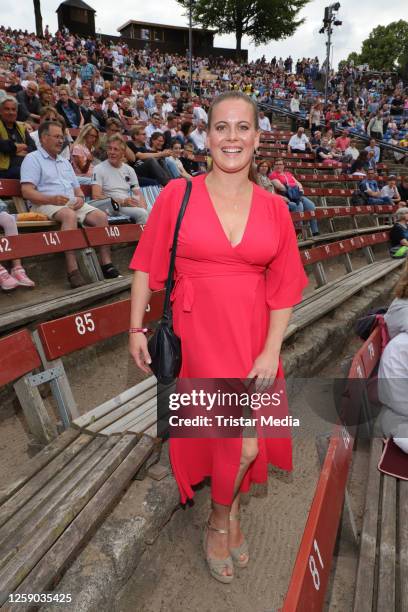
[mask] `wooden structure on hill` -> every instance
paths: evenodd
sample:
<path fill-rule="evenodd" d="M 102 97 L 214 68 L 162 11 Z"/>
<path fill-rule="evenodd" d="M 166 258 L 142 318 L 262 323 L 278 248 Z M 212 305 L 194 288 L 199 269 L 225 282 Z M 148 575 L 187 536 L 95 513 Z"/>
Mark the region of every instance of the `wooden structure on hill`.
<path fill-rule="evenodd" d="M 58 26 L 59 30 L 62 30 L 64 26 L 68 28 L 70 32 L 82 35 L 95 36 L 95 9 L 94 9 L 82 0 L 64 0 L 59 6 L 56 11 L 58 16 Z"/>
<path fill-rule="evenodd" d="M 129 20 L 117 29 L 120 34 L 132 48 L 158 50 L 162 53 L 177 53 L 185 56 L 189 47 L 189 28 L 181 26 L 167 25 L 133 20 Z M 214 47 L 214 36 L 217 31 L 198 28 L 193 28 L 193 56 L 222 56 L 228 58 L 236 58 L 236 49 L 231 49 Z M 247 61 L 248 50 L 241 50 L 241 60 Z"/>

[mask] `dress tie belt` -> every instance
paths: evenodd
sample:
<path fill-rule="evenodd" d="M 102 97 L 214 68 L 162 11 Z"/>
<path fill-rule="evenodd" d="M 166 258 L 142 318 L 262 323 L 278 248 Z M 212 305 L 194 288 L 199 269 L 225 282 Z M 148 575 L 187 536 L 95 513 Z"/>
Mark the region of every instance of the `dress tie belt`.
<path fill-rule="evenodd" d="M 179 291 L 182 291 L 182 308 L 184 312 L 191 312 L 194 301 L 194 288 L 191 278 L 223 277 L 221 276 L 237 276 L 256 275 L 260 277 L 264 274 L 264 268 L 260 269 L 254 269 L 244 272 L 237 272 L 233 274 L 218 274 L 220 275 L 212 274 L 191 275 L 179 274 L 177 277 L 170 298 L 172 303 L 174 301 L 177 295 L 179 295 Z"/>

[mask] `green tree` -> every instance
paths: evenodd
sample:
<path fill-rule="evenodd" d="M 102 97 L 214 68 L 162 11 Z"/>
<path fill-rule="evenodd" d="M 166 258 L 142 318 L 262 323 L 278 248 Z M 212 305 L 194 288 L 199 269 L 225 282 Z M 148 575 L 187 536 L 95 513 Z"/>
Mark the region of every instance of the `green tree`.
<path fill-rule="evenodd" d="M 43 34 L 42 21 L 41 9 L 40 0 L 33 0 L 34 6 L 34 10 L 36 29 L 36 35 L 41 38 Z"/>
<path fill-rule="evenodd" d="M 360 63 L 367 63 L 372 69 L 385 71 L 402 70 L 408 59 L 408 21 L 400 20 L 385 26 L 380 25 L 373 29 L 368 38 L 363 41 L 361 53 L 359 57 Z"/>
<path fill-rule="evenodd" d="M 304 21 L 304 19 L 297 19 L 298 13 L 310 0 L 176 0 L 188 10 L 191 3 L 193 21 L 200 24 L 205 28 L 215 27 L 219 34 L 235 33 L 236 39 L 236 48 L 238 53 L 241 49 L 242 35 L 248 35 L 256 45 L 265 44 L 272 40 L 277 40 L 291 36 Z"/>

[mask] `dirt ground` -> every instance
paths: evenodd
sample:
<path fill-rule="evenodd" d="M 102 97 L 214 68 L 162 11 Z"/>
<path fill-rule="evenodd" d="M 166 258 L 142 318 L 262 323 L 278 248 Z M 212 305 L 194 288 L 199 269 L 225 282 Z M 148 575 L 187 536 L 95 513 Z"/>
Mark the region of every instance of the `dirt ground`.
<path fill-rule="evenodd" d="M 294 456 L 294 471 L 290 475 L 271 470 L 267 487 L 256 491 L 261 497 L 252 495 L 242 509 L 242 524 L 250 545 L 252 559 L 249 568 L 237 571 L 236 578 L 231 585 L 221 585 L 210 577 L 202 553 L 202 531 L 209 512 L 209 488 L 206 484 L 197 492 L 192 506 L 176 512 L 154 544 L 148 549 L 133 576 L 123 590 L 115 612 L 178 612 L 187 608 L 191 612 L 249 612 L 276 612 L 282 604 L 320 470 L 315 444 L 315 435 L 331 430 L 331 424 L 320 417 L 333 408 L 329 378 L 341 375 L 339 364 L 346 355 L 354 352 L 360 343 L 353 340 L 336 363 L 329 366 L 312 382 L 304 381 L 304 386 L 291 401 L 291 414 L 301 420 L 301 429 L 294 432 L 293 442 Z M 333 573 L 333 580 L 327 598 L 326 611 L 345 612 L 352 609 L 353 586 L 357 560 L 357 547 L 349 542 L 346 526 L 340 543 Z M 361 527 L 363 511 L 367 450 L 363 444 L 356 451 L 349 489 L 357 526 Z"/>

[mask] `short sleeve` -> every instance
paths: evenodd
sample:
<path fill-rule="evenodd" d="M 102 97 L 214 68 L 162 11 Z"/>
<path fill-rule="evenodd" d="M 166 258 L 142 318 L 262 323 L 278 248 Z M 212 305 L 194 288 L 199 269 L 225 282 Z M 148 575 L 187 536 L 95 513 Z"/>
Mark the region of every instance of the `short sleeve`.
<path fill-rule="evenodd" d="M 130 183 L 132 188 L 139 188 L 139 182 L 136 173 L 132 167 L 128 166 L 129 168 Z"/>
<path fill-rule="evenodd" d="M 71 164 L 68 160 L 64 160 L 65 164 L 65 167 L 70 175 L 70 179 L 72 187 L 75 189 L 80 187 L 80 185 L 76 175 Z"/>
<path fill-rule="evenodd" d="M 101 170 L 102 163 L 97 165 L 94 169 L 91 180 L 91 184 L 94 184 L 99 185 L 102 189 L 103 187 L 103 182 L 104 184 L 102 169 Z"/>
<path fill-rule="evenodd" d="M 171 247 L 177 215 L 185 187 L 185 180 L 177 179 L 169 182 L 167 186 L 162 190 L 155 202 L 130 264 L 130 269 L 137 270 L 149 273 L 149 286 L 151 290 L 158 290 L 163 288 L 167 279 Z"/>
<path fill-rule="evenodd" d="M 274 207 L 277 212 L 275 220 L 280 229 L 279 244 L 275 257 L 270 263 L 266 272 L 266 299 L 268 307 L 272 310 L 288 308 L 293 306 L 301 301 L 303 289 L 307 286 L 308 280 L 304 270 L 299 251 L 294 228 L 292 220 L 286 204 L 274 201 Z"/>
<path fill-rule="evenodd" d="M 41 177 L 41 167 L 39 162 L 35 153 L 31 153 L 26 156 L 23 160 L 21 167 L 20 180 L 21 183 L 31 183 L 37 187 L 39 185 Z"/>

